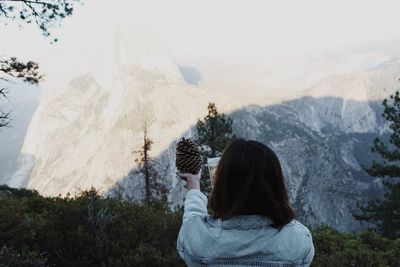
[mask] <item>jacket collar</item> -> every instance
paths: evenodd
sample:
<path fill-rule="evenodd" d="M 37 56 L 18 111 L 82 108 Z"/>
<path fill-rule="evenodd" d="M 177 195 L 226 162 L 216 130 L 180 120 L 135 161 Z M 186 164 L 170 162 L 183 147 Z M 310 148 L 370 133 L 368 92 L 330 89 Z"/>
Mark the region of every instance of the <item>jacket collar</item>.
<path fill-rule="evenodd" d="M 264 216 L 256 215 L 237 215 L 229 219 L 223 220 L 211 217 L 207 217 L 206 220 L 210 226 L 226 229 L 233 229 L 242 230 L 262 228 L 265 227 L 270 226 L 274 223 L 273 222 L 270 218 Z"/>

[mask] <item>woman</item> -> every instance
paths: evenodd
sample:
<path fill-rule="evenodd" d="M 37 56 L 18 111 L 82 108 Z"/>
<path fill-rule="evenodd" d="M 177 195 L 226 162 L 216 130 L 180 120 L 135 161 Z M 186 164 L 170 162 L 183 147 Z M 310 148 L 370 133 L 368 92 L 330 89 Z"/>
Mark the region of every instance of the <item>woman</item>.
<path fill-rule="evenodd" d="M 187 183 L 188 192 L 185 201 L 183 221 L 177 241 L 177 248 L 179 253 L 189 267 L 194 266 L 280 266 L 309 266 L 314 256 L 314 249 L 310 232 L 306 227 L 294 219 L 294 213 L 288 199 L 280 163 L 275 153 L 262 143 L 237 139 L 227 145 L 223 152 L 215 174 L 215 182 L 210 199 L 210 207 L 213 213 L 210 217 L 207 211 L 207 197 L 200 192 L 200 173 L 196 175 L 185 173 L 177 173 Z"/>

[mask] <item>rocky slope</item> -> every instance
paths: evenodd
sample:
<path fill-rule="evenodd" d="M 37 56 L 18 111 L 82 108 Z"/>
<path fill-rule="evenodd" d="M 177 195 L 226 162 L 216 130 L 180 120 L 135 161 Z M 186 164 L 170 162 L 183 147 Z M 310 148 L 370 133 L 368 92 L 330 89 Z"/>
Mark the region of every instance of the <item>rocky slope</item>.
<path fill-rule="evenodd" d="M 46 195 L 54 195 L 72 193 L 91 186 L 104 190 L 110 188 L 129 173 L 136 166 L 135 159 L 140 156 L 135 152 L 142 146 L 144 129 L 146 124 L 148 134 L 155 142 L 152 152 L 155 157 L 167 148 L 171 141 L 188 132 L 207 105 L 211 97 L 203 90 L 186 84 L 172 58 L 154 36 L 140 28 L 129 26 L 116 22 L 114 26 L 102 32 L 99 38 L 103 38 L 103 34 L 114 37 L 103 41 L 94 48 L 91 44 L 84 46 L 73 54 L 69 54 L 69 47 L 49 55 L 44 67 L 49 78 L 43 84 L 44 92 L 39 105 L 30 124 L 21 153 L 18 170 L 8 182 L 12 186 L 34 188 Z M 51 67 L 55 62 L 66 69 L 62 71 Z M 223 106 L 230 105 L 226 99 L 218 102 Z M 96 43 L 95 35 L 91 42 Z"/>
<path fill-rule="evenodd" d="M 361 73 L 337 75 L 326 77 L 305 91 L 305 96 L 273 105 L 248 105 L 228 114 L 234 119 L 234 128 L 237 135 L 246 138 L 259 140 L 271 146 L 277 153 L 282 162 L 291 200 L 295 207 L 298 218 L 309 225 L 328 224 L 344 231 L 353 231 L 364 227 L 352 217 L 357 211 L 357 203 L 364 203 L 370 199 L 382 196 L 381 180 L 368 176 L 362 169 L 362 164 L 368 165 L 374 156 L 370 152 L 372 141 L 376 136 L 387 137 L 387 125 L 381 116 L 382 110 L 381 100 L 394 92 L 397 82 L 395 76 L 396 68 L 384 68 L 375 68 Z M 171 143 L 170 147 L 159 156 L 158 160 L 164 163 L 164 169 L 158 170 L 172 181 L 172 189 L 169 199 L 175 204 L 181 204 L 185 192 L 180 182 L 174 178 L 174 153 L 175 143 Z M 128 176 L 120 182 L 131 192 L 136 187 L 131 185 L 136 173 L 132 172 L 132 176 Z"/>
<path fill-rule="evenodd" d="M 386 133 L 385 123 L 381 118 L 381 100 L 395 90 L 399 65 L 391 53 L 373 53 L 369 56 L 346 59 L 331 65 L 332 58 L 314 65 L 304 71 L 306 78 L 300 83 L 306 87 L 296 89 L 295 94 L 287 95 L 290 89 L 263 88 L 259 84 L 256 92 L 247 94 L 241 86 L 234 88 L 234 83 L 229 80 L 228 87 L 221 82 L 203 84 L 208 78 L 203 76 L 196 87 L 185 83 L 177 65 L 167 51 L 155 37 L 141 27 L 116 22 L 107 24 L 101 33 L 91 36 L 88 44 L 81 47 L 73 44 L 49 55 L 45 67 L 48 79 L 43 85 L 44 92 L 39 105 L 30 123 L 20 155 L 18 171 L 6 182 L 12 186 L 34 188 L 46 195 L 54 195 L 71 193 L 93 186 L 111 194 L 121 189 L 124 194 L 137 198 L 142 198 L 142 178 L 136 173 L 138 151 L 143 144 L 143 134 L 145 125 L 149 135 L 154 141 L 152 152 L 161 182 L 170 190 L 169 199 L 174 206 L 182 204 L 185 191 L 182 183 L 175 176 L 175 143 L 182 135 L 191 136 L 197 119 L 204 116 L 208 102 L 216 102 L 220 110 L 233 117 L 236 135 L 268 143 L 276 151 L 282 162 L 291 199 L 301 220 L 310 225 L 326 223 L 346 232 L 361 227 L 352 217 L 357 202 L 378 196 L 381 192 L 379 181 L 367 177 L 360 166 L 370 159 L 369 148 L 374 136 Z M 344 64 L 358 67 L 345 68 L 345 75 L 337 70 Z M 325 75 L 315 82 L 315 75 Z M 354 64 L 358 59 L 360 64 Z"/>

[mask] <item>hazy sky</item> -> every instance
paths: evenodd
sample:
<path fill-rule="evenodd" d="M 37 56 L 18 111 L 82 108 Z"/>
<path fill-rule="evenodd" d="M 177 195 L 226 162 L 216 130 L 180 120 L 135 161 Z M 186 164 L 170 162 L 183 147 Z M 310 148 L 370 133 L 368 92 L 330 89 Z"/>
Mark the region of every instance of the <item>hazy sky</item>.
<path fill-rule="evenodd" d="M 220 54 L 257 55 L 256 56 L 289 54 L 325 50 L 334 47 L 400 38 L 400 1 L 396 0 L 334 0 L 330 1 L 318 0 L 211 0 L 107 0 L 86 0 L 84 6 L 77 6 L 75 15 L 63 23 L 60 29 L 52 30 L 62 43 L 74 38 L 75 43 L 85 41 L 73 35 L 74 29 L 99 17 L 106 21 L 113 17 L 131 17 L 140 22 L 149 25 L 175 56 L 190 55 L 207 55 L 212 56 Z M 15 25 L 0 26 L 1 38 L 0 55 L 11 54 L 34 58 L 50 49 L 50 40 L 41 36 L 36 28 L 26 26 L 21 30 Z"/>

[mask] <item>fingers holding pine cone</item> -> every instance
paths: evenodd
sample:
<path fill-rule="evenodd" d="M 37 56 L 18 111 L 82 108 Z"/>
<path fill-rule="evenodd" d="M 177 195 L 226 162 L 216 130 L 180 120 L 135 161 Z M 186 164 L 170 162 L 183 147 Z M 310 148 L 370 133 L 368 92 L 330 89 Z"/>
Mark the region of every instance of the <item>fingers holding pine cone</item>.
<path fill-rule="evenodd" d="M 190 140 L 190 138 L 186 139 L 184 137 L 177 143 L 176 154 L 176 167 L 180 173 L 188 173 L 195 174 L 199 173 L 201 168 L 202 160 L 200 152 L 197 146 L 194 142 Z"/>

